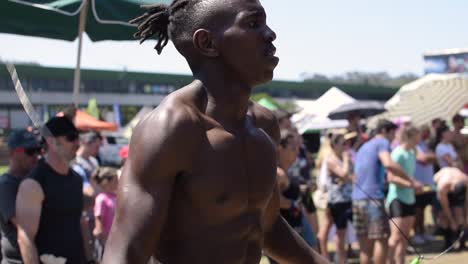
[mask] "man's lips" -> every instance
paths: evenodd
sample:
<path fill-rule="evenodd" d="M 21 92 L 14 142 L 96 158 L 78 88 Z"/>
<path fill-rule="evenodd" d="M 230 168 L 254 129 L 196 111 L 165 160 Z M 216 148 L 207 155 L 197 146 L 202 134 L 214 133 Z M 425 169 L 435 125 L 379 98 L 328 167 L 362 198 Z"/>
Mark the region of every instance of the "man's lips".
<path fill-rule="evenodd" d="M 267 56 L 270 57 L 274 57 L 276 53 L 276 48 L 272 45 L 268 47 L 266 53 Z"/>

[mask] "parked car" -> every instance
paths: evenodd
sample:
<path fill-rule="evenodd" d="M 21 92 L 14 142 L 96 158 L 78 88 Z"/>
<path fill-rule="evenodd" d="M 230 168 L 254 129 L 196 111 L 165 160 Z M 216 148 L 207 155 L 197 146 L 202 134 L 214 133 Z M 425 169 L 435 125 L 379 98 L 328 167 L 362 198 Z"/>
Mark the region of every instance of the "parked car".
<path fill-rule="evenodd" d="M 121 148 L 129 144 L 129 140 L 121 135 L 115 134 L 103 134 L 103 142 L 99 152 L 99 157 L 103 166 L 121 166 L 121 159 L 119 155 L 119 152 Z"/>

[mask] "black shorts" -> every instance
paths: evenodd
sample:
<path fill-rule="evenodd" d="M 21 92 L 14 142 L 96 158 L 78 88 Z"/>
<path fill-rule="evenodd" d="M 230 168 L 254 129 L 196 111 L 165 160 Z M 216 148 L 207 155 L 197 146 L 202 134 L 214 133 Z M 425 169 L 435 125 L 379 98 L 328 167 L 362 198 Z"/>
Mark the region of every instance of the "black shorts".
<path fill-rule="evenodd" d="M 394 199 L 391 203 L 389 209 L 389 214 L 390 218 L 403 217 L 414 216 L 416 212 L 416 208 L 415 204 L 411 204 L 411 205 L 404 203 L 397 199 Z"/>
<path fill-rule="evenodd" d="M 348 221 L 352 222 L 352 203 L 350 202 L 344 202 L 340 203 L 328 203 L 328 207 L 330 211 L 332 217 L 337 229 L 345 229 L 347 226 Z"/>
<path fill-rule="evenodd" d="M 306 192 L 303 194 L 301 196 L 302 203 L 307 212 L 307 213 L 311 214 L 316 213 L 316 207 L 313 200 L 312 194 L 310 190 L 310 188 L 308 188 Z"/>
<path fill-rule="evenodd" d="M 434 192 L 431 192 L 427 193 L 416 195 L 416 208 L 420 208 L 424 209 L 425 207 L 429 205 L 433 205 L 436 197 L 436 193 Z"/>
<path fill-rule="evenodd" d="M 448 194 L 448 198 L 450 207 L 463 207 L 465 206 L 466 186 L 464 183 L 459 183 L 457 184 L 456 184 L 453 192 L 449 192 Z"/>

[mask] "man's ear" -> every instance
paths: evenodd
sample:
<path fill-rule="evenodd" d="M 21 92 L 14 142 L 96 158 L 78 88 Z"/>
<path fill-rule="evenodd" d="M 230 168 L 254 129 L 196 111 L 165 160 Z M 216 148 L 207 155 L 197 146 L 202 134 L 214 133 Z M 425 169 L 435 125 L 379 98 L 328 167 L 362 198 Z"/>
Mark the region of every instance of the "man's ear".
<path fill-rule="evenodd" d="M 211 32 L 205 29 L 198 29 L 193 35 L 193 43 L 196 50 L 201 54 L 208 57 L 212 57 L 213 58 L 218 56 L 219 54 L 214 36 Z"/>

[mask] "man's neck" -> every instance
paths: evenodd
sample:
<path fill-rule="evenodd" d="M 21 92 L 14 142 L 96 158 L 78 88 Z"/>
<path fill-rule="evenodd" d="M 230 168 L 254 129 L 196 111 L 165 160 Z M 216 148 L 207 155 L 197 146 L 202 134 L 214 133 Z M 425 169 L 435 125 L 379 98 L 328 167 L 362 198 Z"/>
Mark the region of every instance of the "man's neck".
<path fill-rule="evenodd" d="M 45 161 L 58 173 L 62 175 L 67 175 L 69 170 L 69 164 L 56 154 L 54 153 L 48 153 L 45 158 Z"/>
<path fill-rule="evenodd" d="M 14 177 L 18 178 L 22 178 L 26 177 L 27 174 L 28 173 L 18 168 L 14 164 L 10 163 L 10 167 L 8 173 Z"/>
<path fill-rule="evenodd" d="M 233 121 L 243 121 L 246 115 L 248 108 L 250 95 L 252 87 L 242 82 L 231 80 L 230 78 L 219 73 L 220 74 L 200 75 L 195 76 L 201 83 L 202 86 L 206 93 L 207 100 L 206 103 L 206 114 L 218 120 Z"/>
<path fill-rule="evenodd" d="M 383 138 L 388 140 L 386 136 L 384 134 L 380 133 L 381 134 L 376 134 L 374 138 Z"/>

